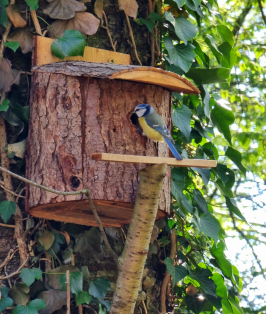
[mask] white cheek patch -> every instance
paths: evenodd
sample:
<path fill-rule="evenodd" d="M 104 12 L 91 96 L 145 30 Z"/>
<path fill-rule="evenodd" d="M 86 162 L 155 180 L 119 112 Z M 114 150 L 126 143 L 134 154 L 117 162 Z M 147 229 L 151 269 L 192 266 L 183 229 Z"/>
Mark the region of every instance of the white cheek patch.
<path fill-rule="evenodd" d="M 137 116 L 140 117 L 141 117 L 145 114 L 146 110 L 145 108 L 141 109 L 138 109 L 140 110 L 136 111 Z"/>

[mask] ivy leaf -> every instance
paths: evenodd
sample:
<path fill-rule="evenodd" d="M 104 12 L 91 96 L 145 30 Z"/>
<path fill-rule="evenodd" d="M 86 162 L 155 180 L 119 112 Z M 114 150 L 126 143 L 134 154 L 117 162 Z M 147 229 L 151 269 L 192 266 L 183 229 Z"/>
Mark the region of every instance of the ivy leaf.
<path fill-rule="evenodd" d="M 25 306 L 21 305 L 17 305 L 14 309 L 12 313 L 13 314 L 38 314 L 38 311 L 45 308 L 45 306 L 46 306 L 44 301 L 40 299 L 36 299 L 30 302 Z"/>
<path fill-rule="evenodd" d="M 30 8 L 30 10 L 37 10 L 39 8 L 38 1 L 40 0 L 25 0 L 27 4 Z"/>
<path fill-rule="evenodd" d="M 28 269 L 30 268 L 23 268 L 20 273 L 19 277 L 22 278 L 23 282 L 28 286 L 32 286 L 31 285 L 35 280 L 36 279 L 41 279 L 42 277 L 42 271 L 40 269 L 36 268 Z"/>
<path fill-rule="evenodd" d="M 166 11 L 165 14 L 165 18 L 175 27 L 175 31 L 176 35 L 180 38 L 180 40 L 184 41 L 185 45 L 186 45 L 188 41 L 195 37 L 197 33 L 197 29 L 195 25 L 194 25 L 190 22 L 183 16 L 180 16 L 176 18 L 174 18 L 173 14 L 170 12 Z"/>
<path fill-rule="evenodd" d="M 148 20 L 141 18 L 138 20 L 147 27 L 150 32 L 152 32 L 153 29 L 155 25 L 154 24 L 151 20 Z"/>
<path fill-rule="evenodd" d="M 237 166 L 244 176 L 245 178 L 246 176 L 246 169 L 241 162 L 242 160 L 242 156 L 240 152 L 236 150 L 231 147 L 228 147 L 225 153 L 226 156 L 231 159 L 236 166 Z"/>
<path fill-rule="evenodd" d="M 191 311 L 196 314 L 200 314 L 205 303 L 204 300 L 199 299 L 197 295 L 193 296 L 187 295 L 186 294 L 185 299 L 187 306 L 187 310 Z"/>
<path fill-rule="evenodd" d="M 214 281 L 208 277 L 211 277 L 212 275 L 211 271 L 208 269 L 198 269 L 194 272 L 189 271 L 189 277 L 190 277 L 194 280 L 195 280 L 199 283 L 202 290 L 207 294 L 217 297 L 216 292 L 216 287 Z"/>
<path fill-rule="evenodd" d="M 1 0 L 0 3 L 0 24 L 4 26 L 6 29 L 7 25 L 8 19 L 7 13 L 5 7 L 6 6 L 10 3 L 9 2 L 5 0 Z"/>
<path fill-rule="evenodd" d="M 89 304 L 91 302 L 92 298 L 92 296 L 86 291 L 79 291 L 75 296 L 76 306 L 78 306 L 82 304 Z"/>
<path fill-rule="evenodd" d="M 231 211 L 235 214 L 242 220 L 247 223 L 246 219 L 245 218 L 240 211 L 237 206 L 235 200 L 230 198 L 226 196 L 225 195 L 226 203 L 226 204 L 230 211 Z"/>
<path fill-rule="evenodd" d="M 161 21 L 162 19 L 161 15 L 155 12 L 151 12 L 148 17 L 152 22 Z"/>
<path fill-rule="evenodd" d="M 14 104 L 13 102 L 11 107 L 14 114 L 22 121 L 27 124 L 29 123 L 30 109 L 30 107 L 28 106 L 22 106 L 19 104 L 15 102 Z"/>
<path fill-rule="evenodd" d="M 227 26 L 223 25 L 218 25 L 216 26 L 218 31 L 218 32 L 220 36 L 224 42 L 228 42 L 229 43 L 231 47 L 233 47 L 235 42 L 234 36 L 232 32 Z"/>
<path fill-rule="evenodd" d="M 192 68 L 187 72 L 186 76 L 189 78 L 193 79 L 197 85 L 208 84 L 220 82 L 226 82 L 226 81 L 229 77 L 231 70 L 227 68 L 223 68 L 221 67 L 219 68 L 208 69 L 196 68 Z"/>
<path fill-rule="evenodd" d="M 173 120 L 173 124 L 180 129 L 180 130 L 186 139 L 188 141 L 189 141 L 191 130 L 190 122 L 191 120 L 192 113 L 190 109 L 186 106 L 185 105 L 181 105 L 181 106 L 176 107 L 173 112 L 172 118 Z"/>
<path fill-rule="evenodd" d="M 195 48 L 194 52 L 195 52 L 198 57 L 200 58 L 203 63 L 203 65 L 207 68 L 209 68 L 209 59 L 208 55 L 203 52 L 199 44 L 196 40 L 193 40 L 193 45 Z"/>
<path fill-rule="evenodd" d="M 227 260 L 225 255 L 224 252 L 225 246 L 224 242 L 220 241 L 217 245 L 214 244 L 211 249 L 211 253 L 215 258 L 215 259 L 224 275 L 228 278 L 232 278 L 233 272 L 231 263 Z"/>
<path fill-rule="evenodd" d="M 173 278 L 173 287 L 178 282 L 184 278 L 185 278 L 188 273 L 187 269 L 183 266 L 180 265 L 176 266 L 173 265 L 173 262 L 171 258 L 167 257 L 164 261 L 165 265 L 166 265 L 167 271 Z"/>
<path fill-rule="evenodd" d="M 92 297 L 103 299 L 108 291 L 111 289 L 111 285 L 110 281 L 102 278 L 98 278 L 95 280 L 90 282 L 89 291 L 90 295 L 94 296 Z"/>
<path fill-rule="evenodd" d="M 0 111 L 7 111 L 8 110 L 10 101 L 7 99 L 5 99 L 2 103 L 1 105 L 0 103 Z"/>
<path fill-rule="evenodd" d="M 10 290 L 11 289 L 5 286 L 0 286 L 0 292 L 2 297 L 8 297 L 8 293 Z"/>
<path fill-rule="evenodd" d="M 221 106 L 217 105 L 215 105 L 211 113 L 211 118 L 213 123 L 224 136 L 227 141 L 231 144 L 231 134 L 229 126 L 234 123 L 235 117 L 233 112 Z"/>
<path fill-rule="evenodd" d="M 198 189 L 194 189 L 193 192 L 193 198 L 196 203 L 197 204 L 199 209 L 201 212 L 201 213 L 205 214 L 209 214 L 209 210 L 208 209 L 207 204 L 201 193 Z"/>
<path fill-rule="evenodd" d="M 16 210 L 16 203 L 12 201 L 2 201 L 0 204 L 0 213 L 2 220 L 3 218 L 4 223 L 8 223 L 7 222 L 12 215 L 15 214 Z"/>
<path fill-rule="evenodd" d="M 83 276 L 82 272 L 72 272 L 74 273 L 70 273 L 70 289 L 71 293 L 76 294 L 77 294 L 82 291 L 83 291 Z M 66 291 L 66 274 L 62 274 L 58 279 L 60 284 L 62 288 L 62 290 Z"/>
<path fill-rule="evenodd" d="M 14 41 L 12 42 L 6 42 L 5 41 L 4 46 L 9 48 L 13 50 L 15 53 L 18 48 L 19 48 L 20 44 L 18 42 Z"/>
<path fill-rule="evenodd" d="M 207 35 L 205 39 L 206 44 L 207 44 L 216 58 L 219 64 L 220 62 L 221 64 L 221 62 L 223 58 L 223 56 L 221 52 L 219 51 L 213 38 L 211 35 Z"/>
<path fill-rule="evenodd" d="M 13 300 L 11 298 L 7 297 L 2 297 L 2 299 L 0 299 L 0 313 L 6 309 L 6 308 L 14 306 L 13 305 Z"/>
<path fill-rule="evenodd" d="M 86 44 L 86 40 L 85 38 L 79 31 L 75 30 L 66 30 L 63 35 L 63 36 L 57 39 L 52 43 L 51 47 L 51 51 L 53 55 L 61 59 L 64 59 L 65 57 L 72 56 L 83 56 L 84 49 Z"/>
<path fill-rule="evenodd" d="M 174 46 L 172 41 L 170 38 L 166 37 L 164 41 L 165 45 L 166 50 L 167 49 L 169 56 L 169 58 L 173 64 L 181 68 L 184 72 L 188 72 L 190 68 L 195 57 L 194 48 L 191 44 L 183 45 L 185 44 L 179 44 L 175 46 Z"/>
<path fill-rule="evenodd" d="M 65 244 L 65 237 L 61 234 L 55 231 L 56 230 L 51 230 L 52 234 L 54 235 L 54 239 L 53 243 L 51 247 L 47 252 L 51 255 L 54 256 L 54 254 L 58 252 L 60 249 L 60 244 Z"/>
<path fill-rule="evenodd" d="M 209 213 L 205 213 L 207 214 L 194 215 L 194 221 L 196 225 L 200 232 L 202 232 L 206 235 L 212 238 L 215 242 L 216 244 L 219 239 L 219 233 L 221 228 L 220 224 L 216 218 L 211 214 Z"/>

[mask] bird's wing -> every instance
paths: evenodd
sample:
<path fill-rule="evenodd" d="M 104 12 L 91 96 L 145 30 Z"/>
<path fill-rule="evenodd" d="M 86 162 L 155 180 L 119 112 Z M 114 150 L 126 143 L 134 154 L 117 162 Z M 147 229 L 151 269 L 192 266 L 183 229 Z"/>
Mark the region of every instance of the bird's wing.
<path fill-rule="evenodd" d="M 167 127 L 159 114 L 155 113 L 151 114 L 153 115 L 149 115 L 145 117 L 145 120 L 148 125 L 162 135 L 162 136 L 168 138 L 174 145 L 174 142 L 170 133 Z"/>

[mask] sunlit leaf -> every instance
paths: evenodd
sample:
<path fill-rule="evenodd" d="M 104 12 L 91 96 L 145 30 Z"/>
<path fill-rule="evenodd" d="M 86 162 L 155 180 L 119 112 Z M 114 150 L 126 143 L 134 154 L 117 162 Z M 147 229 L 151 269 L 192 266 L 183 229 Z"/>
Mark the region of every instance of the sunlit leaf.
<path fill-rule="evenodd" d="M 183 134 L 187 140 L 189 140 L 191 129 L 190 122 L 192 114 L 191 110 L 186 106 L 185 105 L 181 105 L 174 109 L 172 117 L 173 121 L 173 123 L 176 127 L 180 129 L 180 130 Z"/>
<path fill-rule="evenodd" d="M 164 260 L 165 266 L 166 264 L 167 271 L 173 278 L 173 286 L 185 277 L 188 273 L 187 269 L 183 266 L 179 265 L 174 267 L 172 259 L 168 257 Z"/>
<path fill-rule="evenodd" d="M 243 166 L 242 161 L 242 156 L 240 152 L 236 150 L 231 147 L 228 147 L 225 153 L 225 155 L 233 161 L 233 162 L 239 169 L 244 176 L 246 176 L 246 168 Z"/>

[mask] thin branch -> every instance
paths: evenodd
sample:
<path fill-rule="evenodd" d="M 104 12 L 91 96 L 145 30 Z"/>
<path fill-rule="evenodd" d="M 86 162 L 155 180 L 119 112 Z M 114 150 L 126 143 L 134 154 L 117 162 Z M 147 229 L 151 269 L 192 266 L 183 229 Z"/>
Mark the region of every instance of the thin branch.
<path fill-rule="evenodd" d="M 66 280 L 67 296 L 67 312 L 65 313 L 70 314 L 70 274 L 68 269 L 66 272 Z"/>
<path fill-rule="evenodd" d="M 90 310 L 95 314 L 97 314 L 97 312 L 91 307 L 85 304 L 81 305 L 85 308 L 89 309 Z"/>
<path fill-rule="evenodd" d="M 124 14 L 126 15 L 127 24 L 128 26 L 131 39 L 134 50 L 135 56 L 139 64 L 139 65 L 143 65 L 142 64 L 138 56 L 138 55 L 135 42 L 133 33 L 130 22 L 128 15 Z"/>
<path fill-rule="evenodd" d="M 246 7 L 243 10 L 237 19 L 234 26 L 233 30 L 233 34 L 236 35 L 239 31 L 243 24 L 245 20 L 245 19 L 252 7 L 252 2 L 253 1 L 249 0 L 247 3 Z"/>
<path fill-rule="evenodd" d="M 10 228 L 15 228 L 15 225 L 3 224 L 5 223 L 0 223 L 0 226 Z"/>
<path fill-rule="evenodd" d="M 7 257 L 5 259 L 0 266 L 0 270 L 9 263 L 9 262 L 13 257 L 18 250 L 18 249 L 15 250 L 11 249 L 8 253 Z"/>
<path fill-rule="evenodd" d="M 105 21 L 107 34 L 110 40 L 110 42 L 114 52 L 116 52 L 116 49 L 113 43 L 113 42 L 109 29 L 108 25 L 108 21 L 106 15 L 104 11 L 102 11 L 104 18 Z"/>
<path fill-rule="evenodd" d="M 264 274 L 264 270 L 256 253 L 255 252 L 253 247 L 249 240 L 243 232 L 243 231 L 239 229 L 236 225 L 234 216 L 232 212 L 230 210 L 230 214 L 234 227 L 234 229 L 238 231 L 240 235 L 244 238 L 248 245 L 251 249 L 253 255 L 261 271 L 261 273 L 264 279 L 266 279 Z"/>
<path fill-rule="evenodd" d="M 37 15 L 35 10 L 31 10 L 30 13 L 31 11 L 31 16 L 35 27 L 36 33 L 41 36 L 44 36 L 41 31 L 41 28 L 38 20 Z"/>
<path fill-rule="evenodd" d="M 262 18 L 264 22 L 265 26 L 266 24 L 266 18 L 264 13 L 262 4 L 261 0 L 258 0 L 259 7 L 261 12 Z"/>
<path fill-rule="evenodd" d="M 6 188 L 1 184 L 0 183 L 0 188 L 1 188 L 11 194 L 20 198 L 25 198 L 25 197 L 15 193 L 15 192 L 12 191 Z"/>
<path fill-rule="evenodd" d="M 142 303 L 145 313 L 146 314 L 148 314 L 147 309 L 145 305 L 144 299 L 143 301 L 142 299 Z"/>
<path fill-rule="evenodd" d="M 29 257 L 29 254 L 26 259 L 18 269 L 18 270 L 12 273 L 11 274 L 4 277 L 2 276 L 1 275 L 0 280 L 6 280 L 11 278 L 14 277 L 14 276 L 19 274 L 21 270 L 25 265 L 28 261 Z"/>

